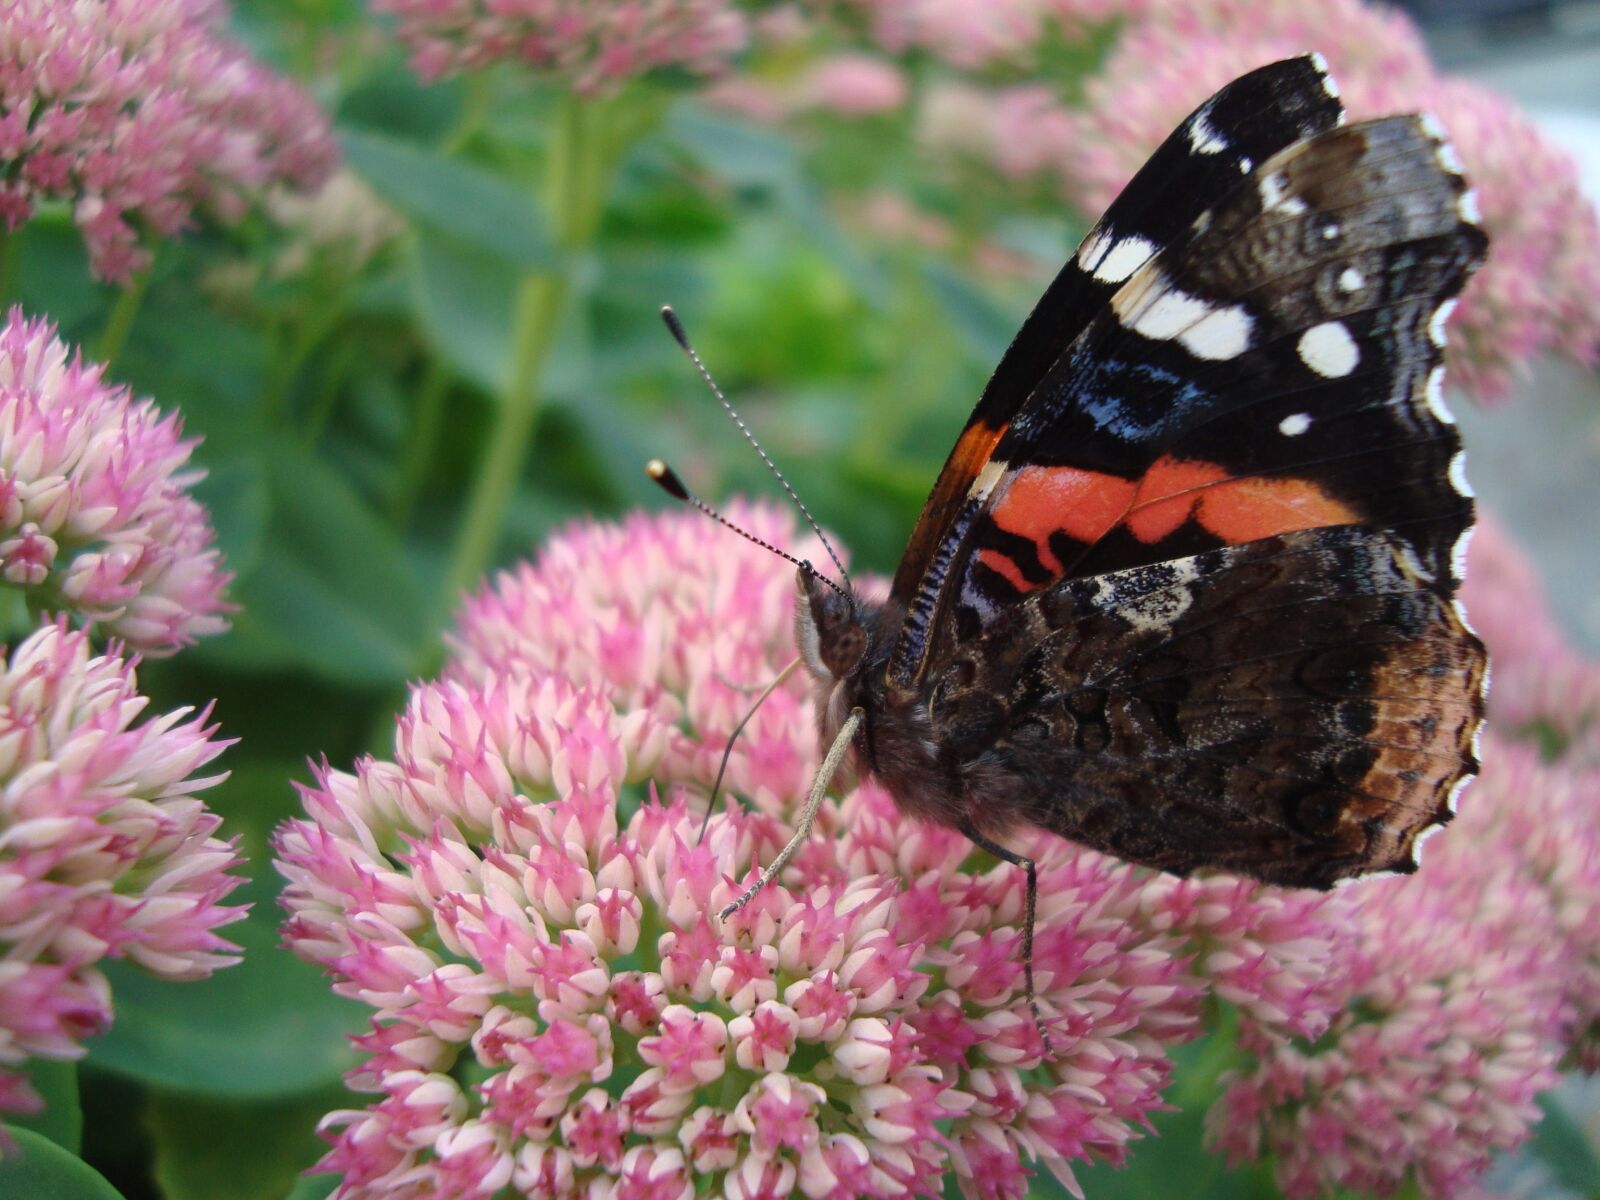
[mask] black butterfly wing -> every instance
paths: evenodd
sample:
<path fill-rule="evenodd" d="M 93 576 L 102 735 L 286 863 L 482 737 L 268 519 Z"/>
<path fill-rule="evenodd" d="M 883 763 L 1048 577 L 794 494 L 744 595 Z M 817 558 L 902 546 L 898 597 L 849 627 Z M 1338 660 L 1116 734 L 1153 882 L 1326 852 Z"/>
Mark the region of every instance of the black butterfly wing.
<path fill-rule="evenodd" d="M 931 491 L 895 576 L 892 595 L 908 605 L 946 542 L 948 528 L 971 484 L 1009 424 L 1067 348 L 1128 277 L 1151 256 L 1177 238 L 1258 163 L 1305 137 L 1337 126 L 1343 111 L 1320 56 L 1307 55 L 1266 65 L 1233 81 L 1199 107 L 1173 132 L 1114 201 L 1040 299 L 1000 361 Z"/>

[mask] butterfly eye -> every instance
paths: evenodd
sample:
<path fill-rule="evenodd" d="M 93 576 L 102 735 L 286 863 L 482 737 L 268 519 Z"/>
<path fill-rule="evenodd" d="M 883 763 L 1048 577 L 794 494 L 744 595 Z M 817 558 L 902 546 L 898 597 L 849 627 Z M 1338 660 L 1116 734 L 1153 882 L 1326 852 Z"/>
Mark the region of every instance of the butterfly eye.
<path fill-rule="evenodd" d="M 859 664 L 866 650 L 867 640 L 865 631 L 851 614 L 843 622 L 823 630 L 820 642 L 820 656 L 824 664 L 835 678 L 841 678 L 850 674 Z"/>

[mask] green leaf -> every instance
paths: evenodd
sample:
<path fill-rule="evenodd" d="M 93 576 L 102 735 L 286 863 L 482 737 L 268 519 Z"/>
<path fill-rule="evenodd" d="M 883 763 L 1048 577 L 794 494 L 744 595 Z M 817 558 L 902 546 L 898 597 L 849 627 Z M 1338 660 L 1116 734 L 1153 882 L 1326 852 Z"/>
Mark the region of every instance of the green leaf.
<path fill-rule="evenodd" d="M 231 457 L 208 467 L 207 476 L 192 489 L 196 499 L 206 505 L 217 533 L 218 543 L 225 551 L 227 568 L 238 574 L 248 573 L 258 565 L 271 506 L 267 482 L 260 462 L 252 457 Z"/>
<path fill-rule="evenodd" d="M 12 1128 L 25 1128 L 41 1135 L 75 1155 L 81 1151 L 83 1118 L 79 1101 L 78 1076 L 75 1062 L 63 1062 L 35 1059 L 26 1064 L 26 1073 L 46 1105 L 38 1114 L 8 1118 L 7 1124 Z"/>
<path fill-rule="evenodd" d="M 282 1098 L 335 1084 L 356 1059 L 345 1038 L 364 1026 L 365 1008 L 334 996 L 318 971 L 276 947 L 275 912 L 266 909 L 224 931 L 244 949 L 244 961 L 200 982 L 161 981 L 123 962 L 107 965 L 115 999 L 116 1019 L 111 1031 L 90 1043 L 90 1063 L 157 1087 L 230 1100 Z"/>
<path fill-rule="evenodd" d="M 665 123 L 665 136 L 704 165 L 735 186 L 780 189 L 797 185 L 802 177 L 800 161 L 794 144 L 784 136 L 742 120 L 717 114 L 697 104 L 681 103 L 672 107 Z"/>
<path fill-rule="evenodd" d="M 1219 1074 L 1237 1058 L 1230 1035 L 1224 1030 L 1173 1051 L 1175 1081 L 1165 1099 L 1181 1108 L 1152 1114 L 1153 1132 L 1129 1144 L 1129 1164 L 1118 1169 L 1104 1164 L 1074 1169 L 1084 1194 L 1099 1200 L 1144 1200 L 1152 1196 L 1170 1196 L 1193 1200 L 1281 1200 L 1282 1194 L 1272 1180 L 1270 1168 L 1263 1163 L 1234 1168 L 1205 1146 L 1205 1113 L 1216 1094 Z M 1034 1196 L 1064 1198 L 1068 1194 L 1053 1179 L 1039 1177 L 1031 1190 Z"/>
<path fill-rule="evenodd" d="M 296 1185 L 284 1200 L 325 1200 L 339 1184 L 340 1176 L 332 1174 L 320 1174 L 301 1178 Z"/>
<path fill-rule="evenodd" d="M 242 670 L 299 669 L 344 685 L 387 685 L 401 682 L 415 672 L 428 631 L 420 589 L 397 534 L 340 475 L 312 455 L 289 445 L 268 446 L 261 459 L 271 503 L 270 523 L 256 568 L 235 581 L 231 598 L 241 606 L 230 635 L 202 643 L 194 653 L 211 663 Z"/>
<path fill-rule="evenodd" d="M 298 1189 L 303 1172 L 315 1164 L 327 1147 L 315 1134 L 316 1122 L 329 1111 L 349 1104 L 349 1093 L 341 1089 L 327 1089 L 277 1102 L 235 1103 L 172 1094 L 154 1096 L 147 1109 L 147 1124 L 156 1144 L 153 1174 L 166 1200 L 211 1200 L 225 1195 L 230 1200 L 278 1200 Z"/>
<path fill-rule="evenodd" d="M 11 236 L 18 239 L 17 262 L 16 296 L 30 316 L 47 316 L 58 324 L 64 337 L 76 340 L 93 327 L 108 302 L 108 293 L 91 280 L 84 240 L 66 212 L 42 212 Z"/>
<path fill-rule="evenodd" d="M 413 283 L 416 309 L 432 348 L 462 376 L 493 396 L 505 386 L 511 355 L 510 330 L 522 273 L 506 260 L 448 235 L 421 230 L 415 245 Z"/>
<path fill-rule="evenodd" d="M 997 304 L 966 276 L 941 262 L 930 260 L 923 265 L 924 276 L 949 317 L 950 323 L 971 348 L 975 356 L 986 362 L 997 362 L 1009 344 L 1020 323 L 1019 315 Z"/>
<path fill-rule="evenodd" d="M 26 1129 L 13 1127 L 12 1133 L 17 1144 L 15 1152 L 9 1151 L 0 1160 L 0 1196 L 44 1200 L 122 1200 L 120 1193 L 92 1168 L 47 1138 Z"/>
<path fill-rule="evenodd" d="M 1535 1128 L 1530 1150 L 1549 1170 L 1558 1181 L 1577 1195 L 1588 1197 L 1600 1197 L 1600 1154 L 1584 1130 L 1572 1117 L 1556 1095 L 1547 1093 L 1538 1099 L 1544 1118 Z"/>
<path fill-rule="evenodd" d="M 381 135 L 346 129 L 341 136 L 348 164 L 389 202 L 419 222 L 523 270 L 548 267 L 556 258 L 534 199 L 528 192 L 485 170 L 420 146 Z"/>

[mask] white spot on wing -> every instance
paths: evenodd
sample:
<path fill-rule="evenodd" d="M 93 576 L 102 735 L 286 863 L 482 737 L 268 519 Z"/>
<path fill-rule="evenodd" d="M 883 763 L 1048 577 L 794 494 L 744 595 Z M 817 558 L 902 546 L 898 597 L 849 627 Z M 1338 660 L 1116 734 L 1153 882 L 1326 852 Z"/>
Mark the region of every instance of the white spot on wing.
<path fill-rule="evenodd" d="M 1248 348 L 1254 322 L 1243 305 L 1221 307 L 1172 287 L 1160 271 L 1152 271 L 1131 283 L 1112 298 L 1111 307 L 1119 319 L 1131 330 L 1154 340 L 1176 340 L 1198 358 L 1215 361 L 1233 358 Z"/>
<path fill-rule="evenodd" d="M 1209 112 L 1207 107 L 1196 113 L 1189 123 L 1188 130 L 1189 143 L 1195 153 L 1205 155 L 1217 154 L 1227 149 L 1230 143 L 1211 125 L 1208 119 Z"/>
<path fill-rule="evenodd" d="M 1329 73 L 1329 65 L 1322 53 L 1313 51 L 1309 56 L 1314 68 L 1320 75 L 1323 89 L 1329 97 L 1336 100 L 1340 99 L 1340 91 L 1338 85 Z"/>
<path fill-rule="evenodd" d="M 1092 274 L 1114 241 L 1108 229 L 1095 229 L 1080 245 L 1076 257 L 1080 268 Z"/>
<path fill-rule="evenodd" d="M 1461 495 L 1472 498 L 1475 494 L 1465 472 L 1465 465 L 1466 455 L 1464 450 L 1458 450 L 1451 460 L 1448 472 L 1448 476 L 1451 483 Z"/>
<path fill-rule="evenodd" d="M 1273 172 L 1262 177 L 1258 185 L 1263 212 L 1282 212 L 1287 215 L 1297 215 L 1306 211 L 1307 207 L 1304 201 L 1298 197 L 1289 195 L 1286 188 L 1286 179 L 1282 172 Z"/>
<path fill-rule="evenodd" d="M 1458 537 L 1451 550 L 1451 570 L 1453 578 L 1459 581 L 1465 578 L 1468 550 L 1475 531 L 1475 526 L 1468 525 Z M 1464 610 L 1461 614 L 1465 621 Z"/>
<path fill-rule="evenodd" d="M 1242 154 L 1239 158 L 1239 169 L 1243 174 L 1247 174 L 1253 169 L 1254 165 L 1253 160 L 1248 156 Z"/>
<path fill-rule="evenodd" d="M 1311 425 L 1311 419 L 1308 413 L 1298 413 L 1284 418 L 1279 424 L 1279 429 L 1282 434 L 1289 437 L 1294 437 L 1303 434 Z"/>
<path fill-rule="evenodd" d="M 1441 349 L 1445 347 L 1447 339 L 1447 324 L 1457 304 L 1456 298 L 1450 298 L 1441 303 L 1430 319 L 1428 327 L 1428 335 L 1431 342 L 1437 347 Z"/>
<path fill-rule="evenodd" d="M 1157 252 L 1155 244 L 1137 235 L 1115 240 L 1103 254 L 1093 269 L 1093 278 L 1106 283 L 1122 283 Z"/>
<path fill-rule="evenodd" d="M 1429 374 L 1425 390 L 1425 401 L 1430 412 L 1441 422 L 1448 425 L 1455 425 L 1455 419 L 1443 397 L 1443 380 L 1445 372 L 1443 365 L 1436 365 Z"/>
<path fill-rule="evenodd" d="M 1467 188 L 1458 199 L 1458 213 L 1466 223 L 1475 225 L 1481 223 L 1482 215 L 1475 189 Z"/>
<path fill-rule="evenodd" d="M 1338 287 L 1345 292 L 1354 292 L 1360 289 L 1364 284 L 1364 278 L 1359 271 L 1352 267 L 1346 267 L 1338 279 Z"/>
<path fill-rule="evenodd" d="M 1213 361 L 1223 361 L 1236 357 L 1249 347 L 1253 321 L 1243 306 L 1234 306 L 1226 308 L 1214 308 L 1177 338 L 1197 358 Z"/>
<path fill-rule="evenodd" d="M 1175 622 L 1185 614 L 1194 602 L 1191 588 L 1185 584 L 1155 591 L 1116 609 L 1117 613 L 1132 627 L 1141 632 L 1159 633 L 1169 630 Z"/>
<path fill-rule="evenodd" d="M 1303 333 L 1298 342 L 1297 349 L 1300 357 L 1310 369 L 1325 377 L 1336 378 L 1350 374 L 1359 363 L 1360 355 L 1357 344 L 1344 324 L 1336 320 L 1314 326 Z"/>
<path fill-rule="evenodd" d="M 1004 475 L 1008 468 L 1008 464 L 1002 460 L 991 458 L 980 470 L 969 487 L 968 498 L 981 499 L 987 496 Z"/>

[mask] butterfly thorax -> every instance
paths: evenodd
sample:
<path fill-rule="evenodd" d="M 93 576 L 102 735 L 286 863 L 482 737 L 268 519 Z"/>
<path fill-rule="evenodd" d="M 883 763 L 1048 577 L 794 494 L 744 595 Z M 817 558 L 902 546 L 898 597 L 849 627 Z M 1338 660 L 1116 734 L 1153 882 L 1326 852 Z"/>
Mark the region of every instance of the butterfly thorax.
<path fill-rule="evenodd" d="M 885 677 L 900 615 L 894 602 L 867 601 L 853 591 L 837 592 L 815 572 L 802 568 L 798 574 L 795 616 L 796 641 L 811 679 L 821 746 L 831 746 L 852 709 L 860 708 L 865 716 L 847 761 L 857 776 L 874 778 L 888 789 L 903 813 L 954 826 L 961 825 L 965 812 L 957 764 L 950 762 L 934 736 L 926 696 L 900 698 L 886 686 Z"/>

